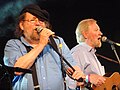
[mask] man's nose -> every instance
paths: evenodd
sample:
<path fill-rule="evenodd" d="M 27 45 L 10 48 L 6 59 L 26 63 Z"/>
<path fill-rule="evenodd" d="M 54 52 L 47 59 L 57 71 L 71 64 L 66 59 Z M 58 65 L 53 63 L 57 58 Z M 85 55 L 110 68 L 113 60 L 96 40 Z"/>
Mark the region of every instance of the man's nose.
<path fill-rule="evenodd" d="M 36 26 L 39 26 L 40 25 L 40 21 L 38 19 L 35 23 Z"/>
<path fill-rule="evenodd" d="M 103 34 L 100 30 L 100 33 L 99 31 L 100 35 L 104 35 Z"/>

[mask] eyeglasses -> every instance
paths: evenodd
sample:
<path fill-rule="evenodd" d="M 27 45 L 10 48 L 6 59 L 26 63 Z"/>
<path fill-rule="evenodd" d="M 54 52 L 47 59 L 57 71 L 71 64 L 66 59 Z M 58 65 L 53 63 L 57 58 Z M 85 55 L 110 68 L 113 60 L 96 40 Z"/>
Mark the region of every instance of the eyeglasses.
<path fill-rule="evenodd" d="M 25 21 L 35 24 L 33 23 L 40 22 L 38 18 L 34 18 L 36 19 L 26 20 L 22 20 Z"/>

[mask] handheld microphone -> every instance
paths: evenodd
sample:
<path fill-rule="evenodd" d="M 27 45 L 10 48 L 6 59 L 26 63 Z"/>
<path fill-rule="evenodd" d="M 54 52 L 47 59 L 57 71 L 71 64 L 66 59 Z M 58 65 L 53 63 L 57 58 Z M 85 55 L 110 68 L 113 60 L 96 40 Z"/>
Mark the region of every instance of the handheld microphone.
<path fill-rule="evenodd" d="M 40 26 L 38 26 L 34 29 L 39 33 L 44 29 Z M 54 34 L 49 37 L 50 38 L 54 38 L 59 39 L 58 36 L 57 36 Z"/>
<path fill-rule="evenodd" d="M 44 29 L 40 26 L 38 26 L 34 29 L 39 33 Z"/>
<path fill-rule="evenodd" d="M 104 36 L 101 38 L 102 42 L 106 42 L 110 44 L 114 44 L 118 46 L 120 46 L 120 43 L 117 43 L 109 39 L 106 38 L 108 37 Z"/>

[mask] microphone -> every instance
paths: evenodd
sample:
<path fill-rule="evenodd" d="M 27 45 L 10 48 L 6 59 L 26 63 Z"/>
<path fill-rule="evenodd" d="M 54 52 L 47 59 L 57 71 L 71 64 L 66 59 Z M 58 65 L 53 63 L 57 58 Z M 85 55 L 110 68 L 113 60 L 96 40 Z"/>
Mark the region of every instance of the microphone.
<path fill-rule="evenodd" d="M 118 46 L 120 46 L 120 43 L 117 43 L 109 39 L 108 40 L 106 36 L 102 36 L 101 40 L 103 41 L 101 42 L 106 42 L 113 45 L 114 44 Z"/>
<path fill-rule="evenodd" d="M 35 29 L 38 33 L 39 34 L 43 29 L 43 27 L 39 26 L 38 25 Z M 51 37 L 58 39 L 59 39 L 58 36 L 57 36 L 53 34 L 54 35 L 52 35 L 48 38 L 53 38 Z"/>
<path fill-rule="evenodd" d="M 57 50 L 58 50 L 57 47 L 55 40 L 53 38 L 59 39 L 58 36 L 54 35 L 50 35 L 49 37 L 49 41 L 48 44 L 49 44 L 54 48 Z M 38 25 L 35 29 L 38 33 L 39 34 L 43 29 L 43 27 L 39 26 Z"/>
<path fill-rule="evenodd" d="M 44 29 L 40 26 L 38 26 L 34 29 L 39 33 Z"/>

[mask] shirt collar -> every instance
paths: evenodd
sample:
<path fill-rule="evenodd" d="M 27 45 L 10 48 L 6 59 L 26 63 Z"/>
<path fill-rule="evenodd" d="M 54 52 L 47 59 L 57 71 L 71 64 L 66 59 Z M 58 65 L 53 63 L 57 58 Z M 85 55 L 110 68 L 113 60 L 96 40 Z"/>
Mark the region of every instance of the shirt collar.
<path fill-rule="evenodd" d="M 22 35 L 20 38 L 20 39 L 22 43 L 29 47 L 32 47 L 25 39 Z"/>
<path fill-rule="evenodd" d="M 95 50 L 97 49 L 93 48 L 84 42 L 80 42 L 82 43 L 78 43 L 87 49 L 87 51 L 95 53 L 97 51 Z"/>

